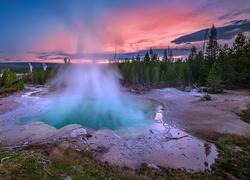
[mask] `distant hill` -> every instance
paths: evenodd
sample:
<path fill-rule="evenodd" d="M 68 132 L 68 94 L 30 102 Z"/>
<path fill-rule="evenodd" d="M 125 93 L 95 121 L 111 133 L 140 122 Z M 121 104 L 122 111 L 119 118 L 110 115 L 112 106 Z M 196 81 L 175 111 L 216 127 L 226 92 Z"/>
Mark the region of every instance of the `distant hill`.
<path fill-rule="evenodd" d="M 29 68 L 29 63 L 34 67 L 32 68 L 43 68 L 43 63 L 35 62 L 14 62 L 12 63 L 0 63 L 0 68 Z M 60 63 L 45 63 L 48 68 L 54 68 L 60 65 Z"/>

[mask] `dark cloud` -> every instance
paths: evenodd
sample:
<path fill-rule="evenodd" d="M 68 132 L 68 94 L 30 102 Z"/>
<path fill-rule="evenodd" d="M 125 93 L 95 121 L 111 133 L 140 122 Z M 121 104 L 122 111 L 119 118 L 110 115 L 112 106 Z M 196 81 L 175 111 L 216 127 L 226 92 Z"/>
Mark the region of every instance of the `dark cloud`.
<path fill-rule="evenodd" d="M 243 24 L 248 22 L 248 20 L 246 19 L 242 20 L 234 20 L 230 21 L 230 23 L 228 24 L 234 25 L 238 25 Z"/>
<path fill-rule="evenodd" d="M 99 60 L 108 60 L 115 57 L 113 53 L 85 53 L 87 54 L 79 53 L 71 54 L 60 51 L 51 51 L 49 52 L 28 52 L 28 54 L 34 54 L 36 57 L 37 58 L 41 60 L 63 60 L 65 57 L 70 59 L 73 60 L 86 60 L 90 59 Z M 116 58 L 116 60 L 123 60 L 127 58 L 130 59 L 133 57 L 135 57 L 139 54 L 140 57 L 143 58 L 146 52 L 150 50 L 148 49 L 146 50 L 142 50 L 137 52 L 123 53 L 117 53 Z M 174 56 L 181 56 L 185 57 L 189 54 L 190 50 L 190 48 L 173 48 L 172 51 Z M 163 49 L 153 49 L 153 51 L 157 53 L 160 56 L 162 56 L 165 49 L 161 48 Z"/>
<path fill-rule="evenodd" d="M 15 62 L 23 62 L 23 60 L 17 59 L 16 58 Z"/>
<path fill-rule="evenodd" d="M 2 63 L 6 62 L 10 62 L 12 60 L 8 58 L 5 58 L 1 57 L 0 60 L 0 62 L 4 62 Z"/>
<path fill-rule="evenodd" d="M 204 39 L 206 29 L 202 29 L 204 30 L 197 31 L 197 32 L 182 36 L 172 41 L 171 42 L 171 43 L 180 44 L 184 43 L 187 44 L 191 42 L 193 42 L 200 41 Z"/>
<path fill-rule="evenodd" d="M 242 14 L 250 13 L 250 8 L 242 10 L 240 10 L 236 12 L 232 13 L 228 13 L 217 18 L 220 20 L 230 19 Z"/>
<path fill-rule="evenodd" d="M 229 19 L 233 17 L 235 17 L 230 13 L 223 15 L 217 18 L 220 20 Z"/>
<path fill-rule="evenodd" d="M 229 40 L 233 38 L 234 36 L 240 32 L 244 33 L 245 32 L 249 32 L 250 30 L 250 20 L 246 20 L 246 19 L 244 20 L 237 20 L 231 21 L 229 25 L 220 27 L 216 27 L 217 31 L 217 39 L 220 40 Z M 193 42 L 200 41 L 204 40 L 205 34 L 206 29 L 204 29 L 187 35 L 182 36 L 170 42 L 173 43 L 177 44 L 188 43 Z M 208 34 L 210 33 L 208 30 Z"/>
<path fill-rule="evenodd" d="M 28 54 L 33 54 L 35 55 L 37 59 L 46 60 L 58 60 L 62 59 L 62 61 L 65 57 L 67 58 L 76 60 L 80 59 L 81 60 L 88 59 L 99 60 L 104 59 L 108 59 L 114 56 L 114 54 L 102 53 L 77 53 L 73 54 L 67 53 L 60 51 L 50 51 L 46 52 L 28 52 Z"/>
<path fill-rule="evenodd" d="M 0 57 L 1 61 L 10 61 L 11 59 L 4 57 Z"/>

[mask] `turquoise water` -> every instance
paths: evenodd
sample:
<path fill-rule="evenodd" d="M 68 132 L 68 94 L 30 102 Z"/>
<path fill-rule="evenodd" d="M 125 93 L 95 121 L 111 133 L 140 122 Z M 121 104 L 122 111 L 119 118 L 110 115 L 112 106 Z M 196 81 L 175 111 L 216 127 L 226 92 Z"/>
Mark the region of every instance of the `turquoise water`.
<path fill-rule="evenodd" d="M 156 106 L 146 100 L 132 100 L 124 99 L 118 102 L 107 99 L 96 100 L 94 99 L 81 99 L 83 100 L 75 99 L 66 99 L 52 104 L 43 113 L 33 116 L 29 117 L 25 117 L 20 120 L 21 124 L 24 125 L 34 122 L 40 121 L 50 125 L 58 129 L 70 124 L 79 124 L 97 130 L 103 128 L 107 128 L 112 130 L 116 130 L 121 128 L 125 128 L 140 124 L 149 123 L 152 121 L 152 116 L 156 110 Z"/>

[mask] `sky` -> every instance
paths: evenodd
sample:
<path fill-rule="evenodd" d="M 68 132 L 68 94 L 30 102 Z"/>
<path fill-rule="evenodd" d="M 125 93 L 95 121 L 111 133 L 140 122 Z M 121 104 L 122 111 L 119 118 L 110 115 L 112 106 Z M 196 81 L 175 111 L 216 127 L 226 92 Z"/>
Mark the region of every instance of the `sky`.
<path fill-rule="evenodd" d="M 250 0 L 244 0 L 154 0 L 0 0 L 0 62 L 63 62 L 64 56 L 74 61 L 95 60 L 107 60 L 114 57 L 115 49 L 117 54 L 117 59 L 130 58 L 139 54 L 142 56 L 152 47 L 161 57 L 164 49 L 171 48 L 175 57 L 180 57 L 185 58 L 189 53 L 192 46 L 194 45 L 201 51 L 205 35 L 205 30 L 211 28 L 214 23 L 218 33 L 217 36 L 219 43 L 231 45 L 237 33 L 241 32 L 245 34 L 249 40 L 250 34 Z"/>

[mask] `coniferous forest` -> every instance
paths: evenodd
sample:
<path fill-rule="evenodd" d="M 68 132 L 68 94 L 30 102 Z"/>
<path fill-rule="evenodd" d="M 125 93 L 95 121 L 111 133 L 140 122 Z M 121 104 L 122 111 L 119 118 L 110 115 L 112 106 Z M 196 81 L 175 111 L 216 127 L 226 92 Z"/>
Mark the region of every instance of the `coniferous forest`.
<path fill-rule="evenodd" d="M 146 52 L 143 58 L 138 54 L 137 56 L 130 59 L 126 59 L 117 63 L 120 71 L 123 76 L 122 84 L 126 86 L 142 86 L 148 88 L 179 87 L 191 86 L 200 87 L 207 87 L 204 89 L 211 93 L 219 93 L 226 89 L 250 88 L 250 40 L 242 33 L 237 34 L 231 47 L 227 44 L 222 45 L 217 42 L 217 31 L 213 24 L 210 33 L 209 38 L 206 44 L 206 48 L 202 51 L 198 51 L 198 48 L 194 46 L 190 49 L 190 53 L 187 59 L 174 59 L 171 49 L 165 49 L 163 55 L 156 54 L 152 48 Z M 22 81 L 25 83 L 31 83 L 43 85 L 56 74 L 57 68 L 52 71 L 35 70 L 32 74 L 27 74 L 22 77 Z M 6 71 L 0 81 L 0 87 L 3 91 L 4 83 L 4 79 L 10 71 Z M 17 80 L 16 75 L 12 84 L 16 84 Z"/>
<path fill-rule="evenodd" d="M 171 52 L 165 50 L 161 59 L 158 54 L 151 49 L 145 55 L 143 59 L 138 55 L 130 60 L 125 60 L 121 63 L 118 64 L 120 71 L 124 77 L 123 82 L 124 85 L 141 85 L 151 87 L 168 87 L 172 86 L 176 87 L 194 85 L 199 86 L 206 86 L 209 93 L 217 93 L 222 92 L 223 89 L 248 88 L 250 87 L 250 42 L 243 33 L 238 33 L 231 47 L 227 44 L 221 45 L 217 43 L 217 31 L 213 24 L 210 33 L 209 38 L 206 43 L 206 47 L 204 51 L 200 51 L 194 46 L 191 48 L 190 53 L 187 59 L 174 59 Z"/>

